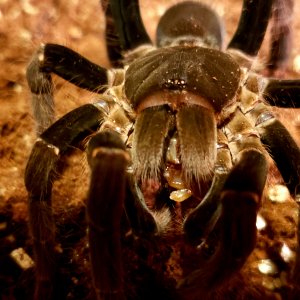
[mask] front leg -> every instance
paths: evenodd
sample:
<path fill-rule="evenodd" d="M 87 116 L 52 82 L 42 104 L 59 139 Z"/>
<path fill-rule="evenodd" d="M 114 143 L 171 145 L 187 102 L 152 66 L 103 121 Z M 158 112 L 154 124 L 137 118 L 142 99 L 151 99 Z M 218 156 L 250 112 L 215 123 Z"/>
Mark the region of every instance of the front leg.
<path fill-rule="evenodd" d="M 264 154 L 256 150 L 249 150 L 245 149 L 241 154 L 238 162 L 229 174 L 227 179 L 219 196 L 219 207 L 216 206 L 215 213 L 219 219 L 213 220 L 214 227 L 210 226 L 211 232 L 204 237 L 206 238 L 198 247 L 200 256 L 203 256 L 203 262 L 200 268 L 191 273 L 186 276 L 179 286 L 180 293 L 189 299 L 206 299 L 212 291 L 221 289 L 244 264 L 246 260 L 255 247 L 256 241 L 256 218 L 267 174 L 267 162 Z M 186 226 L 186 234 L 190 236 L 196 236 L 197 232 L 194 232 L 192 228 Z M 188 216 L 186 223 L 190 220 Z M 197 213 L 201 216 L 201 211 Z M 198 219 L 199 224 L 202 219 Z M 214 188 L 218 190 L 219 186 Z"/>
<path fill-rule="evenodd" d="M 91 170 L 91 178 L 87 206 L 87 217 L 89 229 L 89 244 L 91 259 L 92 276 L 97 299 L 108 300 L 116 300 L 125 299 L 124 284 L 124 274 L 123 269 L 121 236 L 124 231 L 123 221 L 125 216 L 131 227 L 128 232 L 132 231 L 136 234 L 142 233 L 153 234 L 158 230 L 154 219 L 147 207 L 137 193 L 136 187 L 127 173 L 127 168 L 129 161 L 129 155 L 119 135 L 112 131 L 103 131 L 93 137 L 89 143 L 88 152 L 88 159 Z"/>
<path fill-rule="evenodd" d="M 126 167 L 129 160 L 129 156 L 121 140 L 116 135 L 111 132 L 105 132 L 97 135 L 90 141 L 88 151 L 88 160 L 92 171 L 87 206 L 87 219 L 89 228 L 88 233 L 92 273 L 94 286 L 97 299 L 125 299 L 123 287 L 123 272 L 121 256 L 121 218 L 123 213 L 125 196 L 126 172 Z"/>
<path fill-rule="evenodd" d="M 72 111 L 56 122 L 45 131 L 36 142 L 33 148 L 26 167 L 25 174 L 25 183 L 28 194 L 28 202 L 29 224 L 33 240 L 33 244 L 35 260 L 36 286 L 34 299 L 38 300 L 43 299 L 53 299 L 58 296 L 60 283 L 57 279 L 57 243 L 55 237 L 55 222 L 52 212 L 52 187 L 57 175 L 58 165 L 64 155 L 70 148 L 74 147 L 79 148 L 82 142 L 100 126 L 105 116 L 104 111 L 96 105 L 91 104 L 87 104 Z"/>
<path fill-rule="evenodd" d="M 259 50 L 261 45 L 264 38 L 272 8 L 273 0 L 259 0 L 255 1 L 249 0 L 243 0 L 243 6 L 241 16 L 239 22 L 238 27 L 228 46 L 228 49 L 233 49 L 242 51 L 243 53 L 252 57 L 256 56 Z"/>
<path fill-rule="evenodd" d="M 228 151 L 225 146 L 218 149 L 217 164 L 220 164 L 220 170 L 216 172 L 212 187 L 204 200 L 187 218 L 184 225 L 185 234 L 190 242 L 197 249 L 201 262 L 199 268 L 186 276 L 179 287 L 181 294 L 190 295 L 191 299 L 207 298 L 211 290 L 220 290 L 244 264 L 256 245 L 256 216 L 259 208 L 268 170 L 268 165 L 265 151 L 256 132 L 241 111 L 237 110 L 233 118 L 224 129 L 228 140 L 228 144 L 233 160 L 234 167 L 229 171 Z M 227 155 L 220 159 L 223 151 Z"/>
<path fill-rule="evenodd" d="M 45 44 L 40 47 L 33 57 L 27 69 L 26 77 L 32 94 L 32 104 L 34 117 L 37 122 L 37 134 L 39 135 L 53 123 L 55 113 L 53 95 L 53 85 L 51 75 L 53 73 L 79 87 L 93 92 L 100 93 L 104 91 L 107 87 L 109 82 L 109 74 L 107 70 L 93 63 L 74 51 L 66 47 L 55 44 Z"/>
<path fill-rule="evenodd" d="M 281 78 L 286 70 L 290 54 L 292 47 L 292 30 L 293 14 L 294 0 L 274 0 L 273 4 L 272 15 L 271 37 L 270 41 L 271 47 L 270 53 L 267 64 L 267 67 L 269 70 L 270 75 L 274 75 Z"/>

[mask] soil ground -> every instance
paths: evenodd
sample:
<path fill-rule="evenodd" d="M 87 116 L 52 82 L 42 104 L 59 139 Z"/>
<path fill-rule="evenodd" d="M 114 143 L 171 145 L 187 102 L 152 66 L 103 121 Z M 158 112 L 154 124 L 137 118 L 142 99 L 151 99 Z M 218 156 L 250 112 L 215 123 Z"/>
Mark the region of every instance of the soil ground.
<path fill-rule="evenodd" d="M 98 0 L 88 0 L 84 2 L 76 0 L 65 1 L 51 0 L 40 1 L 36 0 L 0 0 L 0 164 L 0 299 L 30 299 L 32 287 L 28 286 L 29 291 L 25 298 L 24 284 L 18 284 L 27 276 L 32 276 L 32 272 L 22 270 L 8 255 L 15 249 L 22 248 L 32 256 L 31 242 L 28 235 L 27 196 L 23 181 L 25 166 L 36 137 L 35 126 L 30 107 L 30 96 L 25 77 L 26 67 L 32 55 L 41 43 L 51 42 L 65 45 L 77 51 L 94 62 L 109 68 L 104 41 L 104 27 L 103 16 Z M 274 171 L 269 177 L 270 188 L 266 189 L 266 196 L 259 214 L 266 222 L 267 226 L 259 231 L 257 247 L 240 274 L 242 278 L 238 287 L 233 285 L 227 299 L 288 299 L 291 289 L 290 279 L 294 258 L 285 259 L 280 253 L 284 247 L 290 249 L 294 253 L 296 246 L 295 236 L 296 232 L 297 206 L 289 196 L 282 202 L 272 202 L 272 188 L 283 182 L 274 167 Z M 68 159 L 68 163 L 73 168 L 68 168 L 60 181 L 54 186 L 53 202 L 58 211 L 67 212 L 68 208 L 81 207 L 86 194 L 88 183 L 88 170 L 83 156 L 78 152 Z M 55 99 L 57 109 L 56 114 L 57 118 L 80 105 L 94 101 L 96 96 L 73 86 L 54 76 L 54 80 L 56 88 Z M 168 6 L 179 1 L 171 0 L 141 0 L 142 15 L 150 35 L 153 39 L 158 18 Z M 229 38 L 235 30 L 238 21 L 242 0 L 213 0 L 208 2 L 224 17 Z M 286 78 L 300 78 L 294 63 L 300 53 L 300 19 L 294 18 L 293 27 L 294 40 Z M 300 113 L 296 110 L 288 110 L 274 110 L 276 114 L 287 126 L 299 143 L 300 141 Z M 268 49 L 267 38 L 260 54 L 262 62 L 266 56 Z M 271 259 L 272 264 L 268 271 L 262 271 L 261 266 L 266 266 L 270 262 L 265 259 Z M 300 3 L 295 3 L 295 16 L 300 14 Z M 70 299 L 84 299 L 73 295 Z M 278 196 L 285 198 L 284 192 Z"/>

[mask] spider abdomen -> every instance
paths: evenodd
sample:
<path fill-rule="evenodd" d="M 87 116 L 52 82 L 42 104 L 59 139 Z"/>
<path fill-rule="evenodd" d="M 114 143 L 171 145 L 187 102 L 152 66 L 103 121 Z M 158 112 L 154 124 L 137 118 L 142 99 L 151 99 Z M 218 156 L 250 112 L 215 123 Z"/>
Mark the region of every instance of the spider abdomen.
<path fill-rule="evenodd" d="M 207 100 L 216 112 L 220 112 L 226 105 L 230 104 L 234 98 L 239 86 L 241 74 L 238 64 L 227 54 L 223 53 L 218 50 L 200 47 L 178 46 L 158 49 L 134 61 L 129 67 L 126 73 L 125 82 L 125 93 L 134 108 L 137 109 L 142 103 L 146 97 L 158 91 L 187 91 L 195 94 Z"/>

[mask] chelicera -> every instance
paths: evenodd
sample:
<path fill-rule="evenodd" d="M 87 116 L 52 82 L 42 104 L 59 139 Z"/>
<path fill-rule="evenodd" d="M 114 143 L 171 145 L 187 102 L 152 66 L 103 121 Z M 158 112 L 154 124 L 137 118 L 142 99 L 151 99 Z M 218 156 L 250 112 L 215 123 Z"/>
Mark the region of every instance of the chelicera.
<path fill-rule="evenodd" d="M 300 150 L 287 130 L 271 113 L 270 106 L 299 107 L 299 81 L 267 79 L 256 74 L 252 69 L 253 62 L 260 48 L 272 10 L 273 0 L 245 0 L 238 28 L 225 50 L 223 50 L 223 25 L 216 13 L 206 5 L 196 2 L 184 2 L 171 7 L 162 17 L 158 26 L 156 46 L 152 44 L 144 28 L 140 15 L 138 1 L 133 0 L 128 3 L 124 1 L 102 1 L 106 19 L 107 49 L 113 68 L 108 70 L 94 64 L 68 48 L 54 44 L 42 45 L 28 67 L 27 76 L 32 95 L 38 135 L 26 168 L 25 181 L 29 196 L 30 229 L 32 234 L 35 254 L 36 284 L 35 299 L 53 299 L 62 292 L 56 277 L 60 268 L 58 247 L 55 236 L 55 226 L 51 206 L 51 191 L 60 160 L 70 148 L 79 148 L 86 152 L 91 171 L 86 213 L 90 269 L 93 286 L 92 297 L 99 299 L 151 299 L 158 296 L 167 299 L 208 299 L 212 290 L 223 289 L 230 278 L 242 267 L 256 244 L 256 216 L 259 209 L 268 171 L 268 155 L 272 156 L 292 195 L 299 193 L 300 164 Z M 99 101 L 79 107 L 55 122 L 51 73 L 55 73 L 73 84 L 99 94 Z M 127 267 L 141 262 L 138 256 L 143 256 L 144 261 L 159 262 L 160 241 L 171 244 L 168 260 L 176 261 L 177 274 L 163 268 L 162 274 L 149 275 L 143 274 L 142 278 L 127 278 Z M 281 53 L 286 51 L 286 40 L 282 36 L 272 49 L 271 68 L 280 67 Z M 136 287 L 128 289 L 128 280 L 136 280 Z M 299 263 L 297 259 L 294 278 L 299 276 Z M 168 277 L 161 285 L 159 279 Z"/>

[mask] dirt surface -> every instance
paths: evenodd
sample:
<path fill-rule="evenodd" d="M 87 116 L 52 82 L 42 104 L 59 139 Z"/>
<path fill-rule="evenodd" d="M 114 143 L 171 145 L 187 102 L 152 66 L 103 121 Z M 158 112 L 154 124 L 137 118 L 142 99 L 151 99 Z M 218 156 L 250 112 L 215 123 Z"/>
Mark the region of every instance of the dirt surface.
<path fill-rule="evenodd" d="M 27 195 L 23 180 L 26 163 L 36 138 L 35 127 L 30 105 L 30 96 L 25 77 L 26 67 L 32 55 L 41 43 L 51 42 L 65 45 L 77 51 L 94 62 L 109 68 L 104 41 L 104 29 L 103 14 L 97 0 L 88 0 L 83 3 L 77 0 L 64 1 L 52 0 L 22 0 L 18 1 L 0 0 L 0 100 L 1 104 L 0 115 L 0 299 L 32 299 L 33 267 L 21 268 L 12 258 L 11 254 L 13 250 L 21 248 L 32 257 L 32 249 L 27 227 Z M 270 188 L 266 189 L 266 196 L 259 214 L 267 224 L 263 229 L 259 230 L 257 248 L 235 280 L 219 298 L 224 299 L 286 299 L 290 298 L 291 287 L 290 276 L 295 257 L 297 208 L 295 202 L 283 190 L 276 197 L 272 189 L 283 183 L 274 167 L 269 177 Z M 88 185 L 89 174 L 85 159 L 78 151 L 67 160 L 69 167 L 54 187 L 53 202 L 57 217 L 63 216 L 66 220 L 58 222 L 58 232 L 74 231 L 78 222 L 84 220 L 82 213 Z M 94 101 L 96 96 L 91 93 L 81 90 L 54 76 L 56 90 L 55 97 L 57 118 L 80 105 Z M 169 5 L 178 1 L 158 0 L 143 0 L 141 3 L 142 15 L 150 35 L 153 39 L 158 18 Z M 87 277 L 82 277 L 81 271 L 86 269 L 86 262 L 82 260 L 75 262 L 82 267 L 74 272 L 75 267 L 70 267 L 73 271 L 64 271 L 70 278 L 68 299 L 82 299 L 89 298 L 87 290 L 90 286 Z M 233 33 L 238 20 L 242 0 L 207 1 L 224 17 L 229 38 Z M 300 53 L 300 20 L 295 19 L 293 24 L 294 40 L 286 78 L 300 78 L 295 61 Z M 300 116 L 297 110 L 290 111 L 276 110 L 275 112 L 286 125 L 299 143 L 300 139 Z M 267 38 L 259 58 L 263 61 L 267 52 Z M 287 258 L 280 254 L 284 249 L 290 249 L 292 254 Z M 295 15 L 300 14 L 300 4 L 295 3 Z M 81 245 L 80 251 L 85 252 L 85 248 Z M 270 201 L 278 198 L 284 201 Z M 63 228 L 64 224 L 72 227 Z M 158 258 L 155 263 L 160 263 Z"/>

